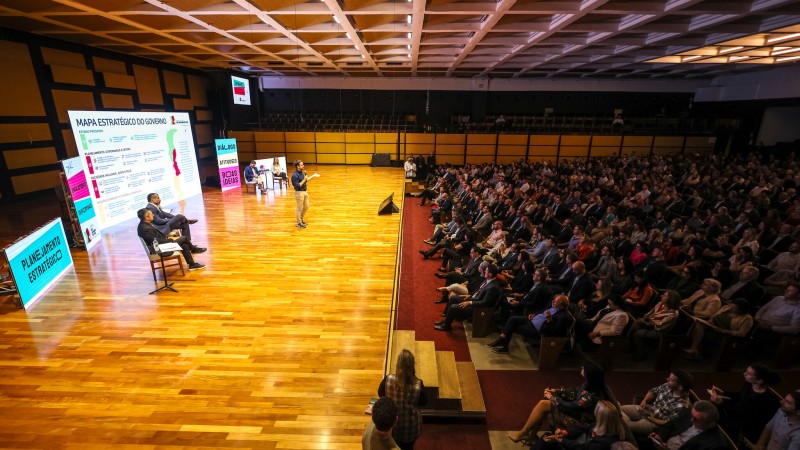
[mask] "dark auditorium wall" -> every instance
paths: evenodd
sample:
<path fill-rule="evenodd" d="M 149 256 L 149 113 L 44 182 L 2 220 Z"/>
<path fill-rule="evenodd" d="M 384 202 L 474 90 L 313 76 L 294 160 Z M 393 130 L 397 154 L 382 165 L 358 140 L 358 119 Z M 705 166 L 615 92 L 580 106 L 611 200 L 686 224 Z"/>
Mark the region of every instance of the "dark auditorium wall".
<path fill-rule="evenodd" d="M 211 156 L 214 152 L 212 133 L 218 113 L 209 105 L 208 92 L 212 82 L 205 73 L 169 64 L 6 29 L 0 28 L 0 107 L 0 201 L 6 201 L 50 189 L 58 184 L 59 160 L 77 156 L 77 150 L 67 115 L 68 110 L 161 111 L 187 111 L 194 125 L 194 137 L 199 157 Z"/>
<path fill-rule="evenodd" d="M 655 116 L 663 113 L 667 116 L 675 117 L 688 111 L 693 97 L 692 93 L 585 92 L 544 91 L 536 92 L 437 91 L 397 91 L 385 90 L 379 91 L 336 89 L 267 89 L 261 95 L 263 113 L 284 111 L 299 112 L 347 113 L 416 114 L 417 120 L 423 123 L 448 123 L 451 115 L 471 115 L 473 120 L 480 120 L 486 115 L 543 115 L 545 108 L 552 108 L 555 115 L 600 115 L 611 116 L 615 108 L 622 108 L 625 116 Z M 426 104 L 430 112 L 426 116 Z"/>
<path fill-rule="evenodd" d="M 248 74 L 231 70 L 225 70 L 212 73 L 209 76 L 213 82 L 212 93 L 212 104 L 218 104 L 221 115 L 222 127 L 225 131 L 243 129 L 249 124 L 257 123 L 260 111 L 260 99 L 261 93 L 258 88 L 258 83 L 256 78 L 250 78 Z M 251 105 L 239 105 L 233 103 L 233 98 L 231 76 L 232 75 L 249 80 L 251 99 Z"/>

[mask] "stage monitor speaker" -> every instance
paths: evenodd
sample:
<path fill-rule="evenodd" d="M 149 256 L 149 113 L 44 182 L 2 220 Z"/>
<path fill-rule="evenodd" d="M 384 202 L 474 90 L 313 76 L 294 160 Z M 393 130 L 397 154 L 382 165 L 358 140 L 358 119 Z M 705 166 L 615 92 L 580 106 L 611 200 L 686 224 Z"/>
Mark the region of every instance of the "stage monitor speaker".
<path fill-rule="evenodd" d="M 389 197 L 382 202 L 379 208 L 378 213 L 380 215 L 390 214 L 399 212 L 399 208 L 393 203 L 393 198 L 394 192 Z"/>

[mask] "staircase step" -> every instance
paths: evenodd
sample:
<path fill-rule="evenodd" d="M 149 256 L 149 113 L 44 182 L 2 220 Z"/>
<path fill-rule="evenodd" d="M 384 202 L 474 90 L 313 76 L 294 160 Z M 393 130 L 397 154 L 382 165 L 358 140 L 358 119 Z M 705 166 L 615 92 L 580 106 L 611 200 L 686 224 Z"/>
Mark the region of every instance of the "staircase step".
<path fill-rule="evenodd" d="M 416 371 L 416 376 L 424 382 L 425 386 L 433 388 L 439 386 L 437 370 L 437 360 L 436 356 L 435 345 L 433 341 L 417 341 L 415 353 Z"/>
<path fill-rule="evenodd" d="M 486 413 L 486 409 L 475 367 L 472 362 L 457 362 L 457 368 L 462 398 L 461 404 L 463 413 Z"/>
<path fill-rule="evenodd" d="M 415 330 L 395 330 L 393 334 L 392 345 L 391 358 L 388 365 L 389 373 L 395 373 L 395 367 L 398 356 L 403 349 L 407 349 L 410 351 L 415 352 Z"/>
<path fill-rule="evenodd" d="M 439 399 L 460 399 L 462 398 L 457 367 L 455 359 L 454 352 L 450 351 L 436 351 L 437 368 L 439 385 Z"/>

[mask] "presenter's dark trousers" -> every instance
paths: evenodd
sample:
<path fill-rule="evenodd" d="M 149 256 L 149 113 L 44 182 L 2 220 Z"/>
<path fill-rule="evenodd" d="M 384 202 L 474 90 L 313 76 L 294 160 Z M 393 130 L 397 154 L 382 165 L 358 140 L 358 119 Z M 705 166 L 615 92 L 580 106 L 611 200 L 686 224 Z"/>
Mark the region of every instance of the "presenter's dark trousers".
<path fill-rule="evenodd" d="M 181 214 L 178 214 L 169 220 L 168 224 L 171 230 L 180 230 L 182 236 L 187 238 L 191 241 L 191 234 L 190 229 L 187 218 Z"/>
<path fill-rule="evenodd" d="M 181 246 L 182 249 L 181 252 L 186 262 L 190 265 L 194 264 L 194 260 L 191 252 L 194 246 L 191 241 L 188 237 L 184 235 L 179 238 L 174 242 Z M 171 256 L 174 252 L 165 252 L 162 256 Z"/>

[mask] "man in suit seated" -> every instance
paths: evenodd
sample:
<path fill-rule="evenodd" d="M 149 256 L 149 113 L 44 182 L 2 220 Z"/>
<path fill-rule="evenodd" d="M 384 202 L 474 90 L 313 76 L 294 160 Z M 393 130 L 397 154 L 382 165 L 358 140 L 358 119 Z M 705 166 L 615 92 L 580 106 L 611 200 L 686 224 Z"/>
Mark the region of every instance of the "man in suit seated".
<path fill-rule="evenodd" d="M 191 253 L 201 253 L 206 251 L 206 248 L 196 247 L 187 236 L 182 236 L 176 239 L 169 238 L 156 228 L 153 224 L 153 215 L 152 211 L 146 208 L 142 208 L 137 212 L 140 222 L 137 228 L 137 235 L 145 241 L 151 254 L 157 254 L 153 246 L 154 239 L 159 244 L 164 244 L 174 242 L 181 246 L 184 258 L 189 266 L 189 270 L 196 270 L 206 268 L 203 264 L 195 262 Z M 165 252 L 163 256 L 170 256 L 173 252 Z"/>
<path fill-rule="evenodd" d="M 595 285 L 590 275 L 586 274 L 585 264 L 581 261 L 577 261 L 572 264 L 572 269 L 575 274 L 571 287 L 565 292 L 569 298 L 570 303 L 577 304 L 582 300 L 588 301 L 594 294 L 595 289 Z"/>
<path fill-rule="evenodd" d="M 543 310 L 550 302 L 554 294 L 553 290 L 546 284 L 547 273 L 546 269 L 541 268 L 535 270 L 533 276 L 533 285 L 527 293 L 521 294 L 513 294 L 507 298 L 505 302 L 501 302 L 501 323 L 505 323 L 506 320 L 513 315 L 523 315 L 525 311 L 537 312 Z"/>
<path fill-rule="evenodd" d="M 723 439 L 718 426 L 719 416 L 718 410 L 714 404 L 705 400 L 699 400 L 690 410 L 686 408 L 689 413 L 683 413 L 663 427 L 656 433 L 652 433 L 649 437 L 649 443 L 651 447 L 660 450 L 728 450 L 728 445 Z M 639 448 L 647 448 L 647 444 L 643 443 Z"/>
<path fill-rule="evenodd" d="M 450 331 L 452 322 L 456 320 L 463 320 L 472 316 L 473 308 L 480 307 L 495 307 L 501 296 L 502 289 L 496 277 L 500 273 L 496 265 L 488 264 L 484 272 L 485 281 L 481 287 L 473 294 L 465 300 L 458 298 L 450 301 L 445 309 L 445 320 L 435 323 L 435 329 L 441 331 Z"/>
<path fill-rule="evenodd" d="M 530 338 L 538 339 L 545 336 L 564 336 L 568 334 L 572 319 L 567 310 L 569 300 L 566 295 L 560 294 L 554 297 L 552 301 L 552 307 L 539 314 L 531 314 L 527 316 L 512 316 L 506 322 L 498 339 L 486 345 L 495 353 L 505 354 L 509 352 L 509 343 L 514 333 Z"/>
<path fill-rule="evenodd" d="M 256 161 L 252 160 L 248 166 L 244 170 L 244 176 L 246 183 L 251 184 L 257 184 L 261 191 L 266 191 L 266 186 L 265 186 L 263 177 L 261 175 L 259 170 L 256 165 Z"/>
<path fill-rule="evenodd" d="M 181 235 L 191 239 L 191 234 L 189 225 L 197 222 L 197 219 L 188 219 L 181 214 L 173 215 L 161 209 L 160 204 L 160 196 L 154 192 L 147 195 L 148 204 L 145 207 L 152 212 L 154 217 L 152 223 L 154 227 L 164 235 L 168 235 L 173 230 L 181 230 Z"/>

